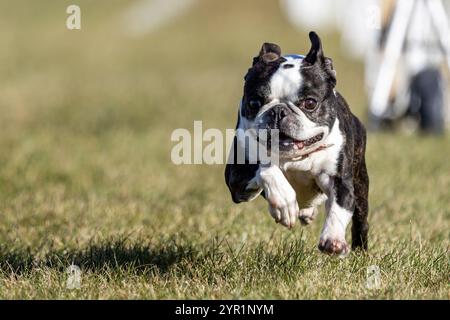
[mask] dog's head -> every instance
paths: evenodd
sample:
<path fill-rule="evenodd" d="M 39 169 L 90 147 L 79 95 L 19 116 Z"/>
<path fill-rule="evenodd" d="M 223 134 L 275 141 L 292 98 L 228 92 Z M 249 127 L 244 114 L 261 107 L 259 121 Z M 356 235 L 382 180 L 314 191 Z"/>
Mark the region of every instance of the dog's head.
<path fill-rule="evenodd" d="M 280 48 L 277 44 L 264 43 L 258 56 L 253 59 L 253 64 L 245 77 L 244 95 L 240 107 L 240 114 L 239 127 L 244 130 L 253 129 L 279 129 L 279 158 L 292 159 L 308 153 L 317 148 L 325 141 L 336 119 L 336 113 L 333 106 L 336 100 L 334 88 L 336 84 L 336 75 L 333 69 L 332 60 L 324 56 L 321 41 L 316 33 L 312 32 L 309 35 L 311 42 L 311 49 L 306 56 L 291 55 L 282 57 Z"/>

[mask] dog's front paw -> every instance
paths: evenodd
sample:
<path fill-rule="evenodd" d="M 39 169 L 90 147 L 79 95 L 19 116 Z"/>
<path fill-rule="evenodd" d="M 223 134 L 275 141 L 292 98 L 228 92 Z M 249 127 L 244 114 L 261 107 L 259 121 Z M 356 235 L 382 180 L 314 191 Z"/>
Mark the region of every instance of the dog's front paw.
<path fill-rule="evenodd" d="M 292 228 L 294 226 L 296 219 L 297 214 L 298 216 L 299 208 L 295 197 L 294 199 L 287 197 L 283 197 L 285 198 L 275 196 L 275 197 L 268 198 L 269 206 L 269 211 L 277 223 L 279 223 L 288 228 Z"/>
<path fill-rule="evenodd" d="M 332 255 L 344 256 L 348 254 L 350 250 L 348 245 L 344 239 L 322 238 L 321 238 L 318 246 L 319 250 L 325 253 Z"/>
<path fill-rule="evenodd" d="M 352 218 L 352 213 L 348 210 L 341 207 L 334 201 L 327 205 L 329 208 L 321 234 L 318 248 L 323 252 L 332 255 L 344 256 L 348 254 L 350 250 L 348 245 L 345 240 L 346 228 L 351 220 Z"/>
<path fill-rule="evenodd" d="M 260 177 L 264 190 L 266 198 L 269 204 L 269 211 L 276 222 L 281 224 L 289 228 L 293 227 L 299 212 L 299 208 L 296 197 L 296 193 L 283 174 L 278 167 L 271 167 L 260 171 Z"/>

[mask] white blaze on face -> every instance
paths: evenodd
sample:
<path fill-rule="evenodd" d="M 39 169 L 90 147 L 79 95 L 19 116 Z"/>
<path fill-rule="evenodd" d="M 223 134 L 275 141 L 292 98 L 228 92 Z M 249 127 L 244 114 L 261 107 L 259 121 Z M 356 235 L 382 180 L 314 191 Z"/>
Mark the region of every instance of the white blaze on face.
<path fill-rule="evenodd" d="M 278 69 L 273 75 L 270 82 L 270 100 L 287 99 L 291 101 L 295 101 L 297 97 L 298 92 L 302 83 L 300 69 L 303 58 L 297 57 L 288 56 L 284 57 L 287 61 L 283 62 Z"/>
<path fill-rule="evenodd" d="M 258 116 L 260 116 L 269 109 L 277 104 L 282 100 L 294 103 L 298 98 L 298 94 L 303 81 L 300 69 L 303 61 L 303 56 L 285 56 L 286 61 L 282 63 L 277 71 L 273 75 L 270 81 L 270 97 L 271 103 L 263 108 Z M 302 126 L 302 130 L 296 133 L 296 138 L 300 140 L 305 140 L 323 132 L 325 137 L 328 132 L 327 128 L 318 127 L 318 125 L 310 120 L 299 108 L 293 108 L 299 119 Z"/>

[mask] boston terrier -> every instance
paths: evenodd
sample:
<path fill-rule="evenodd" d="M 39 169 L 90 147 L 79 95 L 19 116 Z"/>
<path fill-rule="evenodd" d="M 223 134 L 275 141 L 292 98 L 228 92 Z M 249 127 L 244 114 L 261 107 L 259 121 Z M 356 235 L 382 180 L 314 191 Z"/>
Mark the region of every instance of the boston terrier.
<path fill-rule="evenodd" d="M 336 73 L 331 59 L 324 56 L 320 37 L 312 31 L 309 35 L 312 47 L 306 56 L 294 55 L 282 56 L 280 46 L 265 42 L 245 77 L 244 93 L 239 109 L 236 134 L 234 138 L 232 152 L 225 171 L 225 179 L 234 203 L 250 201 L 261 195 L 267 200 L 270 213 L 277 223 L 292 229 L 297 218 L 304 224 L 309 224 L 318 213 L 318 206 L 325 202 L 326 218 L 321 233 L 318 248 L 323 252 L 332 255 L 346 255 L 350 250 L 345 238 L 347 225 L 352 221 L 352 249 L 367 249 L 368 225 L 368 194 L 369 180 L 365 162 L 366 132 L 364 126 L 352 113 L 343 97 L 335 90 L 336 82 Z M 241 150 L 247 158 L 246 139 L 241 133 L 250 130 L 278 130 L 277 149 L 278 163 L 263 164 L 259 161 L 251 162 L 247 159 L 239 164 L 235 156 Z"/>

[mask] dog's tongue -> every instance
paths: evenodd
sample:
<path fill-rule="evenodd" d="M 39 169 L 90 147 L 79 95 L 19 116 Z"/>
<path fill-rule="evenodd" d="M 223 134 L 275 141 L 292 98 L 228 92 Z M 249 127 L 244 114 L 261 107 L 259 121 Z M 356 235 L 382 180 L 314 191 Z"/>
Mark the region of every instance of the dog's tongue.
<path fill-rule="evenodd" d="M 301 141 L 297 141 L 296 140 L 295 145 L 298 149 L 302 149 L 304 147 L 304 143 Z"/>

